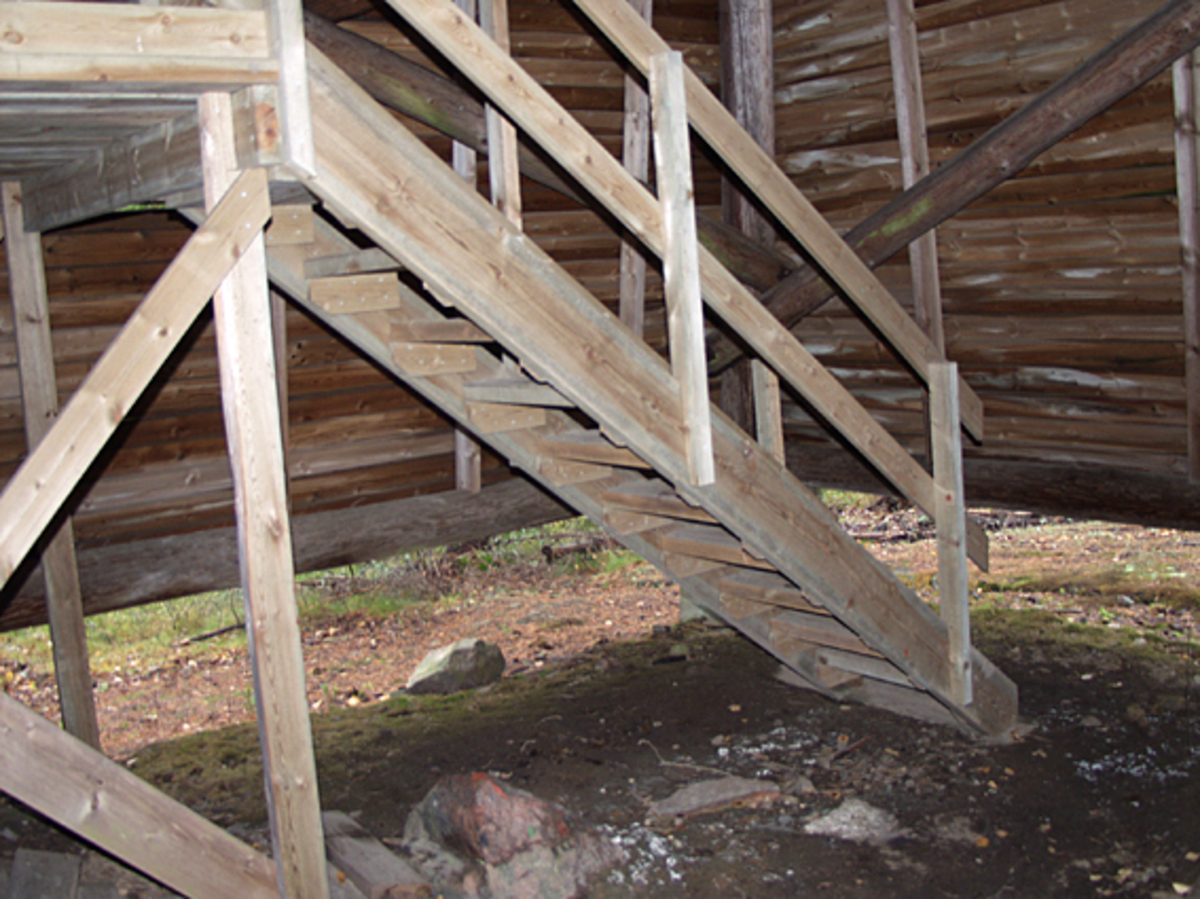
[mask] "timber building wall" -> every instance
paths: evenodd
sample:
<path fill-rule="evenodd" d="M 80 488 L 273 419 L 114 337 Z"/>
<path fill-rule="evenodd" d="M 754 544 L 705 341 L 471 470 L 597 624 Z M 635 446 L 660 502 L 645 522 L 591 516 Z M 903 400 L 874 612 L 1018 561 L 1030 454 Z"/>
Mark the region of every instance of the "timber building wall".
<path fill-rule="evenodd" d="M 1182 329 L 1170 74 L 1160 77 L 939 229 L 948 352 L 986 402 L 988 441 L 968 454 L 983 458 L 1096 463 L 1114 471 L 1142 471 L 1186 477 Z M 779 3 L 776 12 L 777 156 L 782 166 L 839 229 L 847 229 L 897 193 L 900 180 L 883 0 Z M 296 310 L 288 312 L 289 461 L 294 516 L 355 505 L 367 516 L 372 503 L 453 489 L 453 438 L 447 422 Z M 919 4 L 918 19 L 933 163 L 943 162 L 1155 8 L 1146 0 L 1034 3 L 1017 0 L 949 0 Z M 82 549 L 232 525 L 230 480 L 225 456 L 211 328 L 204 326 L 153 394 L 78 504 L 75 530 Z M 171 212 L 144 212 L 45 235 L 45 250 L 60 395 L 65 400 L 190 232 Z M 613 151 L 619 153 L 624 74 L 570 12 L 553 2 L 513 2 L 513 53 Z M 799 331 L 814 354 L 836 370 L 890 430 L 915 449 L 921 434 L 920 398 L 912 380 L 841 305 L 834 302 L 806 320 Z M 604 302 L 616 305 L 618 240 L 598 216 L 548 189 L 525 182 L 525 229 Z M 712 86 L 718 75 L 716 2 L 656 2 L 655 24 Z M 0 477 L 7 479 L 25 453 L 6 276 L 0 271 Z M 418 61 L 432 64 L 388 19 L 352 6 L 342 26 Z M 697 201 L 703 212 L 719 218 L 719 184 L 715 169 L 697 159 Z M 800 407 L 788 404 L 787 431 L 795 445 L 826 442 Z M 651 273 L 647 340 L 664 345 L 660 285 Z M 885 284 L 910 303 L 906 255 L 881 269 Z M 500 460 L 485 455 L 485 483 L 510 476 Z M 447 158 L 450 141 L 414 124 Z"/>

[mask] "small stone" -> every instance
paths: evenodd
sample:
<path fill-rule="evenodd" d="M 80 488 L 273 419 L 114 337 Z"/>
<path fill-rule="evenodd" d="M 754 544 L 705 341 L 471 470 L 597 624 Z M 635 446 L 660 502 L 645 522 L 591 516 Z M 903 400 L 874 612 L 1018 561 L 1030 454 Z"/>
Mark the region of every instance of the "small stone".
<path fill-rule="evenodd" d="M 1084 716 L 1080 721 L 1080 726 L 1087 728 L 1100 728 L 1103 724 L 1101 719 L 1093 715 Z"/>
<path fill-rule="evenodd" d="M 874 807 L 859 799 L 853 798 L 845 801 L 837 808 L 805 825 L 804 832 L 811 835 L 828 836 L 856 842 L 885 842 L 898 833 L 898 820 L 890 813 Z"/>
<path fill-rule="evenodd" d="M 505 660 L 499 647 L 485 641 L 472 638 L 465 638 L 453 644 L 431 652 L 421 661 L 407 683 L 407 691 L 411 694 L 449 694 L 493 683 L 502 677 L 505 666 Z"/>

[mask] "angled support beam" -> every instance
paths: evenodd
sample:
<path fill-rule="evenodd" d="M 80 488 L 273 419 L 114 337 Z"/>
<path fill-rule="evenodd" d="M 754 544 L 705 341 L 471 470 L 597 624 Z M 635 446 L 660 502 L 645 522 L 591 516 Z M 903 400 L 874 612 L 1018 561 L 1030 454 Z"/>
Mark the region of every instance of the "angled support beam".
<path fill-rule="evenodd" d="M 152 787 L 118 763 L 112 762 L 6 695 L 0 694 L 0 790 L 176 891 L 196 899 L 226 899 L 233 896 L 255 899 L 277 898 L 273 862 L 229 834 Z"/>
<path fill-rule="evenodd" d="M 788 231 L 907 364 L 924 384 L 928 384 L 930 364 L 943 360 L 938 350 L 872 272 L 777 166 L 771 156 L 748 135 L 693 72 L 685 70 L 689 119 L 697 132 Z M 652 56 L 669 49 L 664 40 L 621 3 L 610 0 L 577 0 L 577 4 L 638 69 L 644 72 Z M 978 397 L 965 382 L 960 385 L 964 426 L 977 441 L 983 439 L 983 409 Z"/>
<path fill-rule="evenodd" d="M 536 141 L 555 150 L 557 161 L 647 247 L 662 257 L 664 221 L 661 204 L 618 163 L 571 115 L 561 108 L 543 88 L 445 0 L 409 0 L 394 6 Z M 701 247 L 699 261 L 704 299 L 785 381 L 797 391 L 903 495 L 932 517 L 936 514 L 934 481 L 893 437 L 859 404 L 850 392 L 811 355 L 713 255 Z M 647 29 L 644 22 L 633 14 L 634 28 Z M 694 79 L 685 66 L 685 80 L 690 84 Z"/>
<path fill-rule="evenodd" d="M 3 220 L 10 238 L 5 246 L 21 383 L 23 417 L 28 447 L 31 452 L 44 438 L 58 412 L 58 392 L 52 344 L 41 235 L 24 230 L 21 189 L 18 183 L 6 182 L 2 185 Z M 72 522 L 68 517 L 41 553 L 56 679 L 65 730 L 95 749 L 101 748 L 91 677 Z"/>
<path fill-rule="evenodd" d="M 218 286 L 269 218 L 270 210 L 266 174 L 257 170 L 245 173 L 175 258 L 59 415 L 51 429 L 10 480 L 0 498 L 0 583 L 6 583 L 55 515 L 122 420 L 177 345 Z"/>
<path fill-rule="evenodd" d="M 1194 484 L 1200 484 L 1200 257 L 1200 136 L 1197 131 L 1200 114 L 1200 53 L 1194 52 L 1176 62 L 1173 70 L 1176 126 L 1175 133 L 1177 190 L 1180 227 L 1185 366 L 1186 416 L 1189 479 Z"/>
<path fill-rule="evenodd" d="M 663 221 L 663 272 L 671 366 L 682 393 L 684 425 L 691 482 L 700 487 L 715 480 L 707 368 L 705 356 L 703 315 L 693 193 L 691 155 L 684 90 L 682 54 L 673 51 L 657 55 L 651 61 L 649 76 L 652 101 L 655 156 Z"/>
<path fill-rule="evenodd" d="M 273 387 L 276 379 L 264 240 L 260 228 L 213 296 L 222 402 L 234 487 L 234 503 L 240 541 L 242 581 L 273 845 L 280 895 L 286 899 L 329 899 L 314 757 L 302 659 L 278 397 Z M 209 93 L 199 99 L 206 206 L 214 210 L 228 191 L 237 190 L 238 173 L 229 94 Z"/>

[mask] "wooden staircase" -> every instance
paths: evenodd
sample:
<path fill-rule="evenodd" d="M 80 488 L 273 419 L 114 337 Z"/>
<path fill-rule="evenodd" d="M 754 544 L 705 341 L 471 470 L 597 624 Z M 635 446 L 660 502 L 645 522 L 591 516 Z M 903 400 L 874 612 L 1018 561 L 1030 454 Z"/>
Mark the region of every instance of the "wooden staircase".
<path fill-rule="evenodd" d="M 345 259 L 344 276 L 355 270 L 356 249 L 341 233 L 318 218 L 311 243 L 269 247 L 270 278 L 310 312 L 565 502 L 587 515 L 677 581 L 690 599 L 776 656 L 799 683 L 835 698 L 866 702 L 1003 736 L 1016 722 L 1016 690 L 978 651 L 970 650 L 971 702 L 957 701 L 946 624 L 842 529 L 832 514 L 768 452 L 715 408 L 711 409 L 715 481 L 699 487 L 690 478 L 680 389 L 667 364 L 535 245 L 330 63 L 310 49 L 310 76 L 318 174 L 305 183 L 332 215 L 357 227 L 417 278 L 436 302 L 426 300 L 390 276 L 384 298 L 364 289 L 358 299 L 317 302 L 306 271 L 328 271 L 328 260 Z"/>

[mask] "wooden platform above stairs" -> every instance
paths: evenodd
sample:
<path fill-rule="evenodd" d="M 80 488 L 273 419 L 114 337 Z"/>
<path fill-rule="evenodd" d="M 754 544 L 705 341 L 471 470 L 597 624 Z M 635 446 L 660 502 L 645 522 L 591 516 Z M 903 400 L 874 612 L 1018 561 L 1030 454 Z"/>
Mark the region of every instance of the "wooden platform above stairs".
<path fill-rule="evenodd" d="M 359 311 L 334 311 L 313 301 L 305 263 L 354 251 L 336 230 L 318 222 L 313 243 L 269 249 L 270 278 L 300 304 L 533 478 L 681 583 L 690 598 L 779 658 L 806 685 L 834 697 L 858 700 L 949 721 L 989 735 L 1005 734 L 1016 722 L 1016 690 L 1010 681 L 974 649 L 971 656 L 973 702 L 955 702 L 947 628 L 933 611 L 843 531 L 831 513 L 759 444 L 712 409 L 715 483 L 697 488 L 689 480 L 679 388 L 667 364 L 415 138 L 318 53 L 309 52 L 318 173 L 305 184 L 338 218 L 355 225 L 417 277 L 437 302 L 429 302 L 400 284 L 387 301 Z"/>

